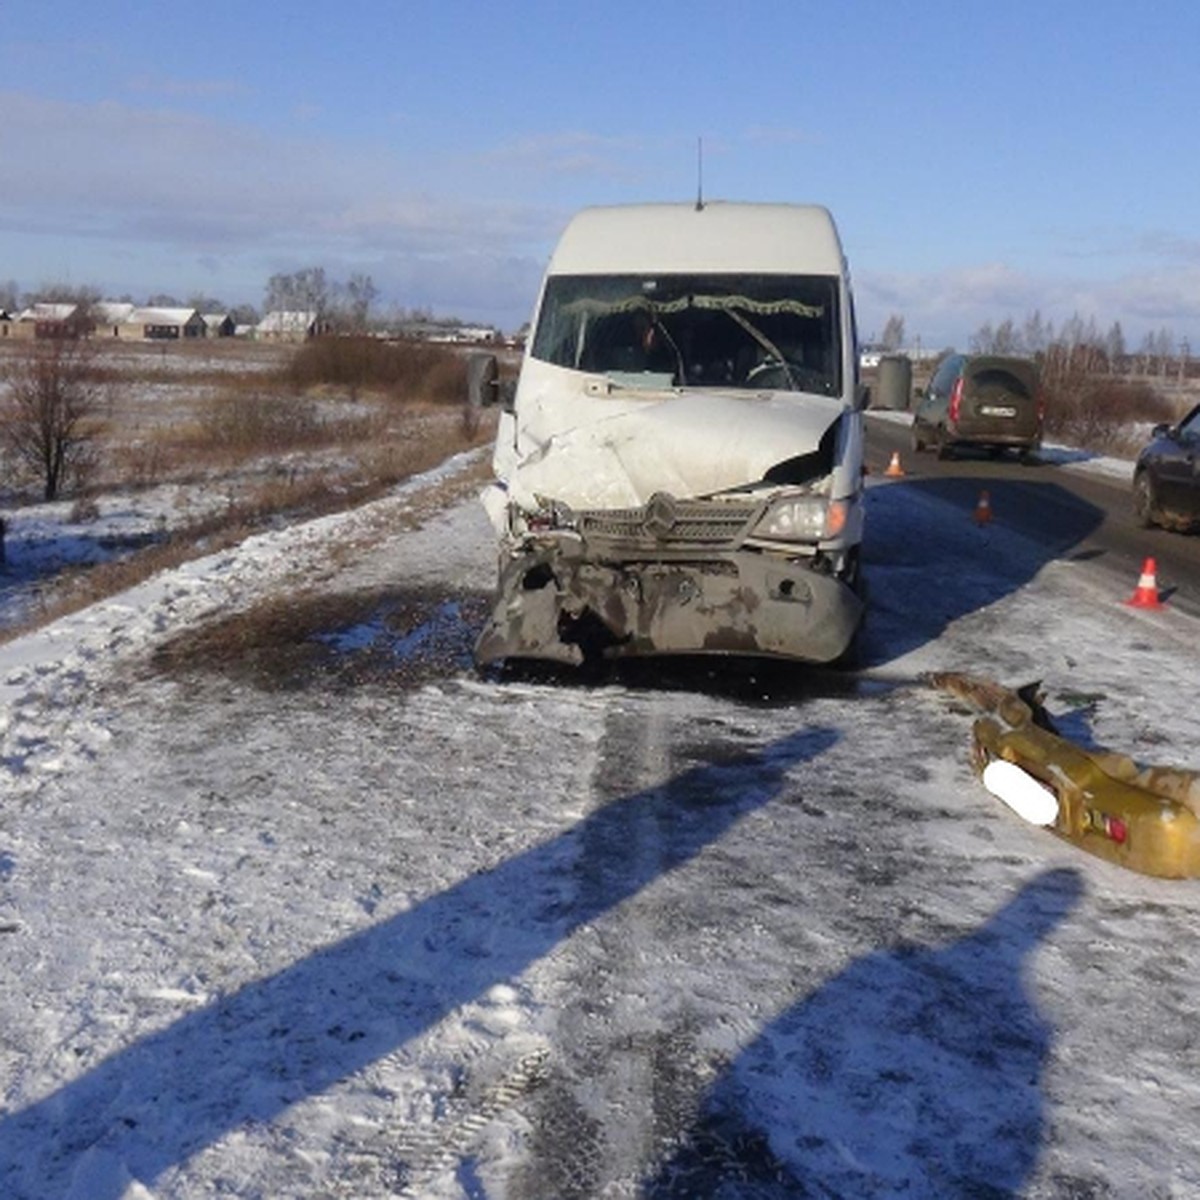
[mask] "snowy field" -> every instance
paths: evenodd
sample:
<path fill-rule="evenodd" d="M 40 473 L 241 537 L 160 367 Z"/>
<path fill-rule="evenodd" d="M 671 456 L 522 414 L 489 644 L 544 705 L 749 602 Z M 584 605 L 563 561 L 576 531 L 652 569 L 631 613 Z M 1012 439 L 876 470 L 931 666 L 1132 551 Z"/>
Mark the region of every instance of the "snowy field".
<path fill-rule="evenodd" d="M 967 518 L 905 481 L 877 482 L 868 493 L 869 669 L 856 678 L 823 671 L 649 668 L 600 683 L 477 677 L 468 652 L 493 575 L 486 518 L 462 485 L 480 459 L 469 455 L 358 511 L 266 533 L 0 647 L 0 1197 L 422 1197 L 1192 1197 L 1198 1195 L 1200 883 L 1154 881 L 1103 863 L 1019 820 L 987 795 L 968 768 L 970 718 L 919 681 L 928 669 L 967 669 L 1016 685 L 1040 677 L 1067 732 L 1153 762 L 1194 766 L 1198 626 L 1186 615 L 1125 608 L 1134 580 Z M 287 618 L 267 644 L 236 640 L 263 603 L 285 597 Z M 361 620 L 321 623 L 361 596 Z"/>
<path fill-rule="evenodd" d="M 96 364 L 107 379 L 98 408 L 102 421 L 93 445 L 95 463 L 83 490 L 71 485 L 57 501 L 37 502 L 40 484 L 0 473 L 0 634 L 38 622 L 60 599 L 70 575 L 170 541 L 196 540 L 231 522 L 260 520 L 262 512 L 302 506 L 324 491 L 337 495 L 384 477 L 399 477 L 415 455 L 434 462 L 438 446 L 462 443 L 459 412 L 455 406 L 403 403 L 379 394 L 357 400 L 336 387 L 299 393 L 283 376 L 294 346 L 239 342 L 207 346 L 98 343 Z M 283 436 L 255 440 L 232 414 L 257 407 Z M 0 346 L 0 390 L 4 389 L 3 368 L 19 348 Z M 321 432 L 300 438 L 308 426 Z"/>

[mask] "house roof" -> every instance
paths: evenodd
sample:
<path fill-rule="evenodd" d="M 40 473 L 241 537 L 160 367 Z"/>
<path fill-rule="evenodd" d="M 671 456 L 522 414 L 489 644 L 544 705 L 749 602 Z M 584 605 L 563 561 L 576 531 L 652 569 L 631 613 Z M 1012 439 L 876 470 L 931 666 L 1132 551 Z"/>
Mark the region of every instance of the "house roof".
<path fill-rule="evenodd" d="M 32 305 L 23 310 L 16 318 L 20 321 L 68 321 L 76 312 L 79 305 L 68 303 L 39 303 Z"/>
<path fill-rule="evenodd" d="M 290 333 L 305 332 L 315 324 L 317 317 L 316 312 L 275 310 L 266 314 L 256 327 L 260 333 Z"/>
<path fill-rule="evenodd" d="M 132 323 L 148 325 L 185 325 L 198 315 L 196 310 L 192 308 L 172 308 L 147 307 L 134 309 L 128 320 Z"/>
<path fill-rule="evenodd" d="M 119 302 L 103 301 L 96 303 L 93 307 L 93 313 L 98 322 L 105 324 L 119 324 L 128 322 L 135 309 L 134 304 L 127 302 Z"/>

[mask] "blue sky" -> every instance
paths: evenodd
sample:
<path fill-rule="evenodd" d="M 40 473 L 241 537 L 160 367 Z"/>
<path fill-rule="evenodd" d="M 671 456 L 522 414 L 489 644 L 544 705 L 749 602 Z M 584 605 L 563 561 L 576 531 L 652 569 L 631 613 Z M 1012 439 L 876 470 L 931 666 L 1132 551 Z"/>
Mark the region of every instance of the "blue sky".
<path fill-rule="evenodd" d="M 529 314 L 542 264 L 570 213 L 587 204 L 695 198 L 697 141 L 704 140 L 704 190 L 710 198 L 820 202 L 835 212 L 854 274 L 862 335 L 880 330 L 891 312 L 904 316 L 910 342 L 963 346 L 980 323 L 1040 314 L 1058 323 L 1076 313 L 1104 328 L 1119 320 L 1130 342 L 1164 328 L 1200 352 L 1200 57 L 1200 5 L 1188 0 L 1131 5 L 1110 0 L 786 3 L 533 3 L 385 3 L 379 0 L 281 6 L 211 0 L 190 10 L 145 3 L 0 3 L 0 276 L 28 291 L 57 280 L 142 299 L 154 291 L 260 304 L 270 274 L 321 265 L 333 279 L 369 272 L 387 305 L 422 306 L 515 329 Z"/>

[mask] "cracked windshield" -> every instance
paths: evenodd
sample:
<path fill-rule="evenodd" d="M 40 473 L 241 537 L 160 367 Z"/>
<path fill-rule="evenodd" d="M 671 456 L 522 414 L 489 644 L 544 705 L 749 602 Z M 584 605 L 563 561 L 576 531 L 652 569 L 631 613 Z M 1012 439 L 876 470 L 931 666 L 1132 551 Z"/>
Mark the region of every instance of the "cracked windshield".
<path fill-rule="evenodd" d="M 532 354 L 554 365 L 607 376 L 618 384 L 653 388 L 681 386 L 803 391 L 833 396 L 841 387 L 836 279 L 820 276 L 751 275 L 585 276 L 553 276 L 548 280 Z"/>

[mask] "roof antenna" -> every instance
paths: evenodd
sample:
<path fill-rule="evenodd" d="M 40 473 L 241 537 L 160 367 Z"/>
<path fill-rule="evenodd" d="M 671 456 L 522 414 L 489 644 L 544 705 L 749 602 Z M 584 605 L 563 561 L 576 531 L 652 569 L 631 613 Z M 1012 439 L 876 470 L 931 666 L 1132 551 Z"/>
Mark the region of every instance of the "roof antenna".
<path fill-rule="evenodd" d="M 703 142 L 702 137 L 697 139 L 697 196 L 695 208 L 697 212 L 702 211 L 704 207 L 703 192 Z"/>

